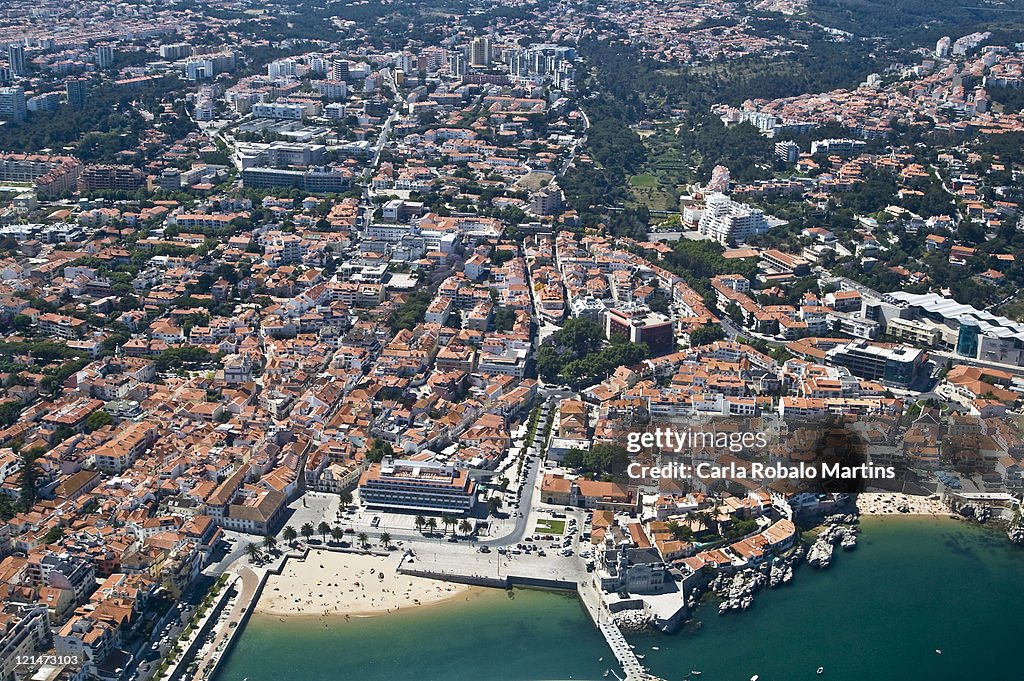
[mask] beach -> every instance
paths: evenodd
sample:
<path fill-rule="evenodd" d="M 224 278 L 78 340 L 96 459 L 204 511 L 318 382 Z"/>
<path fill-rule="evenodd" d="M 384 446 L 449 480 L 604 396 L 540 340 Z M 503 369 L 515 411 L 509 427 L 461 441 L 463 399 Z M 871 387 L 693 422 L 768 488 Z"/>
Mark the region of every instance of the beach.
<path fill-rule="evenodd" d="M 861 493 L 857 495 L 856 503 L 858 511 L 861 515 L 920 515 L 948 517 L 952 514 L 941 499 L 933 499 L 928 497 L 889 492 Z M 905 513 L 900 508 L 907 508 Z"/>
<path fill-rule="evenodd" d="M 255 607 L 255 612 L 274 616 L 318 616 L 341 615 L 352 617 L 363 617 L 386 614 L 463 597 L 470 598 L 478 588 L 456 583 L 403 575 L 396 572 L 402 554 L 379 556 L 312 550 L 305 559 L 289 558 L 281 575 L 271 575 Z"/>

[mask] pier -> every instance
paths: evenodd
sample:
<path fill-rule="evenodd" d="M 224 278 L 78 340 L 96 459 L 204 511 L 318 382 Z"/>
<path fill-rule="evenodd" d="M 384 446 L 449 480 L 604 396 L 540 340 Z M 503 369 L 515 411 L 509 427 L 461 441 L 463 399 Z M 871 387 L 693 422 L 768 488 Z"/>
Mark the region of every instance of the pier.
<path fill-rule="evenodd" d="M 606 620 L 599 625 L 599 629 L 625 673 L 625 681 L 646 681 L 652 678 L 648 675 L 616 624 L 610 620 Z"/>

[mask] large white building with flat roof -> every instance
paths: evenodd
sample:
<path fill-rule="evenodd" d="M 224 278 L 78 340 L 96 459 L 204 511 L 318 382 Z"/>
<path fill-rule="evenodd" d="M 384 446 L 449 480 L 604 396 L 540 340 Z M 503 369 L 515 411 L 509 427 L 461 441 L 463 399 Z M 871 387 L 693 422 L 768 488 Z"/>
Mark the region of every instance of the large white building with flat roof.
<path fill-rule="evenodd" d="M 371 465 L 362 475 L 359 482 L 359 499 L 366 507 L 416 512 L 427 512 L 465 514 L 471 510 L 475 502 L 476 484 L 469 476 L 467 471 L 441 462 L 386 458 L 380 463 Z"/>
<path fill-rule="evenodd" d="M 698 222 L 698 230 L 700 234 L 705 235 L 722 244 L 743 243 L 750 237 L 768 231 L 769 225 L 761 210 L 733 200 L 724 194 L 712 193 L 706 198 L 704 210 Z"/>

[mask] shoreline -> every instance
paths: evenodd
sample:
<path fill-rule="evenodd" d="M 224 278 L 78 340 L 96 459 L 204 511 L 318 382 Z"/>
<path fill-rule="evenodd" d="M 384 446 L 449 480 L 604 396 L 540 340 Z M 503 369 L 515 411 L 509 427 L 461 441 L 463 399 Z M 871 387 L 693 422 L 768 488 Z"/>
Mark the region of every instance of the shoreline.
<path fill-rule="evenodd" d="M 857 513 L 861 516 L 890 516 L 951 517 L 955 515 L 941 500 L 901 493 L 885 492 L 866 492 L 857 494 L 856 503 Z M 900 507 L 905 507 L 909 510 L 905 512 L 899 511 Z"/>
<path fill-rule="evenodd" d="M 475 592 L 483 592 L 484 588 L 428 578 L 404 575 L 396 572 L 401 560 L 401 553 L 383 556 L 311 550 L 305 558 L 290 557 L 280 575 L 270 574 L 262 593 L 252 608 L 255 615 L 294 619 L 360 619 L 415 610 L 452 601 L 461 597 L 472 598 Z"/>

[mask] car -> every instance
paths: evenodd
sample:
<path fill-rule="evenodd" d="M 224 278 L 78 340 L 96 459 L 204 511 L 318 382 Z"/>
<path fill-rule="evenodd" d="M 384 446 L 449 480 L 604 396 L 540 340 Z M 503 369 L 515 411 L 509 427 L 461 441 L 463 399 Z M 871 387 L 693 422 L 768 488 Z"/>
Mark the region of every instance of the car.
<path fill-rule="evenodd" d="M 478 550 L 481 553 L 490 553 L 490 547 L 485 545 L 484 546 L 480 546 Z"/>
<path fill-rule="evenodd" d="M 458 536 L 452 535 L 446 540 L 450 543 L 456 543 L 459 541 L 457 537 Z"/>

